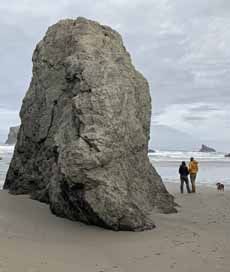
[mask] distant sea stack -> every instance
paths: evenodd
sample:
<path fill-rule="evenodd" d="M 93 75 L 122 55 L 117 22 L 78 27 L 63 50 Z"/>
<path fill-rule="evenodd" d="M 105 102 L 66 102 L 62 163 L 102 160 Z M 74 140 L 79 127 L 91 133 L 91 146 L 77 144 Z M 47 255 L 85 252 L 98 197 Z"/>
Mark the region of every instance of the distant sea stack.
<path fill-rule="evenodd" d="M 216 150 L 215 149 L 210 147 L 203 144 L 202 143 L 201 150 L 200 148 L 199 152 L 206 152 L 207 153 L 212 152 L 216 152 Z"/>
<path fill-rule="evenodd" d="M 48 203 L 52 212 L 59 216 L 115 230 L 125 230 L 138 231 L 154 228 L 154 222 L 149 214 L 153 209 L 160 212 L 169 213 L 175 212 L 175 205 L 173 197 L 168 193 L 160 177 L 149 161 L 148 155 L 148 144 L 150 128 L 151 106 L 149 87 L 147 81 L 133 66 L 130 57 L 123 44 L 121 36 L 115 31 L 108 27 L 83 18 L 79 18 L 75 20 L 63 20 L 49 28 L 44 38 L 37 46 L 33 55 L 33 76 L 30 87 L 24 99 L 20 114 L 22 122 L 13 158 L 7 176 L 4 187 L 14 194 L 29 194 L 35 199 Z"/>
<path fill-rule="evenodd" d="M 10 127 L 10 129 L 7 140 L 5 143 L 5 144 L 12 145 L 16 144 L 17 138 L 18 133 L 20 126 L 16 126 L 14 127 Z"/>

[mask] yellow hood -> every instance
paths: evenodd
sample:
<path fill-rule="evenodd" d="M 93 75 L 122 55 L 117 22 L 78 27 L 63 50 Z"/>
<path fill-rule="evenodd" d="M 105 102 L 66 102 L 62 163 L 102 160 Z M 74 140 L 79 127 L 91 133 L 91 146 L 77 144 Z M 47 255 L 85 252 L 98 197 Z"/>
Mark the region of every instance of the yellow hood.
<path fill-rule="evenodd" d="M 190 162 L 189 165 L 189 172 L 193 174 L 196 174 L 198 171 L 198 162 L 194 160 Z"/>

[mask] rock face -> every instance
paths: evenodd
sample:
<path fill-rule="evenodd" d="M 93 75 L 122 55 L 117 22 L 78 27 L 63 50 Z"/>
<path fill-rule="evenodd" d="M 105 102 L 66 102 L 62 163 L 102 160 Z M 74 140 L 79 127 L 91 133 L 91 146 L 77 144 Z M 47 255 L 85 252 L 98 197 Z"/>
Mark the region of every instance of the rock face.
<path fill-rule="evenodd" d="M 35 199 L 48 203 L 52 212 L 56 215 L 116 230 L 142 230 L 154 228 L 154 224 L 149 214 L 152 209 L 167 213 L 175 212 L 173 197 L 166 190 L 160 177 L 152 166 L 147 156 L 151 113 L 151 104 L 148 83 L 140 73 L 136 71 L 131 62 L 130 56 L 123 45 L 121 36 L 110 28 L 82 18 L 75 20 L 63 20 L 49 28 L 44 38 L 37 46 L 33 55 L 33 77 L 28 91 L 24 99 L 20 114 L 22 122 L 14 155 L 7 176 L 4 187 L 14 194 L 29 194 Z"/>
<path fill-rule="evenodd" d="M 17 139 L 18 132 L 19 130 L 19 126 L 14 126 L 16 127 L 10 127 L 10 129 L 7 140 L 5 143 L 5 144 L 12 145 L 16 143 Z"/>
<path fill-rule="evenodd" d="M 201 150 L 200 148 L 199 152 L 208 152 L 206 153 L 212 152 L 216 152 L 216 150 L 203 144 L 202 143 Z"/>

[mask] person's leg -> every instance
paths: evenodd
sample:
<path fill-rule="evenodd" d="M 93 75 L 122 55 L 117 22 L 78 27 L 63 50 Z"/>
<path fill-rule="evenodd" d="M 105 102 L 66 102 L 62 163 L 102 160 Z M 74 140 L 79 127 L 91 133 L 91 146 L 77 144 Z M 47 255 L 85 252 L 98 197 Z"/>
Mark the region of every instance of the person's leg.
<path fill-rule="evenodd" d="M 196 192 L 195 183 L 196 178 L 196 174 L 190 174 L 190 179 L 192 187 L 192 192 L 195 193 Z"/>
<path fill-rule="evenodd" d="M 187 191 L 189 193 L 191 193 L 191 190 L 190 190 L 188 177 L 186 177 L 185 180 Z"/>
<path fill-rule="evenodd" d="M 196 176 L 198 175 L 194 174 L 193 186 L 193 190 L 195 194 L 196 192 Z"/>
<path fill-rule="evenodd" d="M 181 183 L 180 188 L 181 194 L 183 194 L 183 187 L 184 181 L 182 175 L 180 178 Z"/>
<path fill-rule="evenodd" d="M 194 192 L 194 183 L 193 174 L 190 174 L 190 180 L 192 188 L 192 192 Z"/>

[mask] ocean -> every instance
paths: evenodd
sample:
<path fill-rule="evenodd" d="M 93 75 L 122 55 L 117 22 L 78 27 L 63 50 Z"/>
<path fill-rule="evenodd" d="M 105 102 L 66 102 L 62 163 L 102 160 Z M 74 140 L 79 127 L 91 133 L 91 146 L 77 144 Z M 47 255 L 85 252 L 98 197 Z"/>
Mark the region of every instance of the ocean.
<path fill-rule="evenodd" d="M 150 160 L 162 178 L 166 182 L 172 182 L 179 183 L 179 179 L 178 170 L 180 164 L 182 160 L 189 162 L 190 157 L 194 157 L 199 163 L 199 171 L 197 179 L 197 183 L 210 185 L 214 185 L 218 182 L 221 182 L 230 187 L 230 158 L 225 158 L 224 153 L 202 153 L 198 152 L 176 151 L 157 151 L 154 153 L 149 153 Z M 13 154 L 14 146 L 0 145 L 0 188 L 3 186 L 5 178 L 9 165 L 11 159 Z"/>
<path fill-rule="evenodd" d="M 9 167 L 10 162 L 13 154 L 14 148 L 14 146 L 0 145 L 0 189 L 3 186 L 6 174 Z"/>
<path fill-rule="evenodd" d="M 199 171 L 197 177 L 197 183 L 209 185 L 214 185 L 218 182 L 224 183 L 226 186 L 230 186 L 230 158 L 226 158 L 224 153 L 217 152 L 211 153 L 192 152 L 182 151 L 157 151 L 154 153 L 149 153 L 149 156 L 152 163 L 165 182 L 174 182 L 179 183 L 179 176 L 178 172 L 181 162 L 184 161 L 188 164 L 190 159 L 190 157 L 194 157 L 199 163 Z"/>

